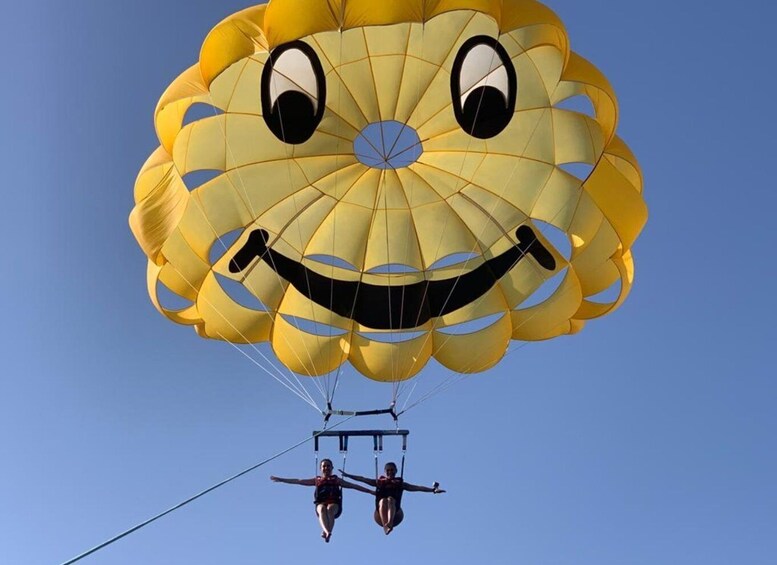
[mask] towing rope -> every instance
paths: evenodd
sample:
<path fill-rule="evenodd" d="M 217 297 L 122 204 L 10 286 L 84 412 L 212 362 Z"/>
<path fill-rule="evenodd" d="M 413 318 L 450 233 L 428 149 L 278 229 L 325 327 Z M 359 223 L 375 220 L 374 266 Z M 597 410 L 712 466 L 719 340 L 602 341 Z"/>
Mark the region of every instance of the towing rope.
<path fill-rule="evenodd" d="M 246 469 L 208 488 L 149 519 L 136 525 L 106 541 L 61 564 L 64 565 L 71 565 L 92 554 L 106 547 L 170 513 L 183 507 L 201 497 L 234 480 L 253 471 L 262 466 L 282 456 L 314 439 L 319 434 L 314 434 L 305 438 L 305 439 Z M 337 423 L 334 427 L 341 425 L 351 418 L 349 418 Z"/>

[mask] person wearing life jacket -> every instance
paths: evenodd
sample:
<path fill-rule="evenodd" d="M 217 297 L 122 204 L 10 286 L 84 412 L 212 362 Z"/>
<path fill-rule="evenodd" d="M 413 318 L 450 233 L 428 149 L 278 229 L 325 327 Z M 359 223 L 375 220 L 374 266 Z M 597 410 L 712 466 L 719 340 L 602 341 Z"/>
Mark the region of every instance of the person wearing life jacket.
<path fill-rule="evenodd" d="M 425 492 L 437 494 L 447 492 L 440 489 L 436 482 L 433 487 L 418 486 L 405 482 L 401 477 L 397 477 L 397 465 L 393 462 L 387 462 L 384 468 L 385 475 L 376 479 L 350 474 L 341 470 L 342 476 L 367 484 L 376 488 L 375 498 L 376 508 L 374 514 L 375 522 L 382 527 L 386 535 L 390 534 L 394 527 L 400 524 L 405 516 L 401 506 L 402 493 L 406 491 L 417 492 Z"/>
<path fill-rule="evenodd" d="M 376 491 L 370 490 L 360 485 L 346 481 L 333 474 L 333 462 L 329 459 L 322 459 L 321 464 L 321 475 L 310 479 L 296 479 L 271 476 L 270 479 L 275 482 L 315 487 L 314 502 L 316 506 L 316 511 L 322 530 L 321 536 L 325 542 L 329 543 L 335 522 L 342 512 L 342 488 L 348 488 L 375 495 Z"/>

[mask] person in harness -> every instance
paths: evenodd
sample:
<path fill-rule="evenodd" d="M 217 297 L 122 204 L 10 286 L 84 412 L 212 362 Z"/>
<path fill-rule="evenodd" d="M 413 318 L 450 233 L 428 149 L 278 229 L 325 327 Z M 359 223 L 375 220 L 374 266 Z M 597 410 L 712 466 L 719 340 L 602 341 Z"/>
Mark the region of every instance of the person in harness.
<path fill-rule="evenodd" d="M 393 462 L 387 462 L 384 468 L 385 474 L 377 479 L 372 479 L 347 473 L 341 470 L 342 476 L 367 484 L 376 488 L 375 497 L 376 508 L 374 514 L 375 522 L 382 527 L 386 535 L 390 534 L 394 527 L 402 522 L 404 515 L 401 505 L 403 491 L 420 492 L 427 492 L 437 494 L 444 493 L 436 482 L 432 487 L 419 486 L 405 482 L 402 477 L 397 477 L 397 465 Z"/>
<path fill-rule="evenodd" d="M 275 482 L 315 487 L 314 502 L 316 506 L 316 511 L 322 530 L 321 536 L 325 542 L 329 543 L 335 522 L 342 512 L 342 488 L 348 488 L 375 495 L 376 491 L 368 489 L 360 485 L 346 481 L 333 474 L 333 462 L 329 459 L 322 459 L 321 464 L 321 475 L 310 479 L 296 479 L 271 476 L 270 479 Z"/>

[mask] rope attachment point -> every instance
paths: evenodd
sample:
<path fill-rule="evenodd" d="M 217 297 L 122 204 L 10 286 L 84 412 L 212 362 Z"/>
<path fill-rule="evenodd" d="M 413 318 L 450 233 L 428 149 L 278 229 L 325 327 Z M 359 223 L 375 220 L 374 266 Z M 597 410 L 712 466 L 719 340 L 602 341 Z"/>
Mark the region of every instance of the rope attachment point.
<path fill-rule="evenodd" d="M 387 409 L 383 409 L 360 411 L 339 410 L 335 410 L 332 406 L 331 402 L 327 402 L 327 410 L 321 412 L 324 417 L 324 428 L 326 426 L 332 416 L 346 416 L 350 417 L 363 416 L 368 416 L 388 414 L 391 415 L 395 423 L 398 423 L 399 415 L 396 411 L 396 403 L 393 401 Z"/>

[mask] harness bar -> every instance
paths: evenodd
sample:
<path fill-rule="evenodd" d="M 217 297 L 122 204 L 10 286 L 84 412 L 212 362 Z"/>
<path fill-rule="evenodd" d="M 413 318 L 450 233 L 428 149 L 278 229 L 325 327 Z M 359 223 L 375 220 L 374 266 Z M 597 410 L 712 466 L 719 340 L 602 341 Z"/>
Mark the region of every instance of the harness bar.
<path fill-rule="evenodd" d="M 398 429 L 396 430 L 333 430 L 313 431 L 314 447 L 315 452 L 318 453 L 319 449 L 319 439 L 323 437 L 337 437 L 339 440 L 340 452 L 344 453 L 348 451 L 348 439 L 351 437 L 372 437 L 373 441 L 373 448 L 376 453 L 383 451 L 383 437 L 388 436 L 402 436 L 402 447 L 403 453 L 407 448 L 407 439 L 410 432 L 404 429 Z"/>

